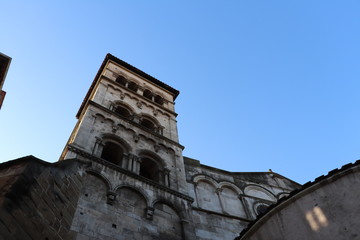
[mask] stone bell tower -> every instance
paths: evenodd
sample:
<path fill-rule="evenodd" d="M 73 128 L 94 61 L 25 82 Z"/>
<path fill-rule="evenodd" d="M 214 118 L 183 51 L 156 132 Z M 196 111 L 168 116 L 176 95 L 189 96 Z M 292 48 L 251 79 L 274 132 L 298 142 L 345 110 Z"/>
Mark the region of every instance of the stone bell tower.
<path fill-rule="evenodd" d="M 174 101 L 180 92 L 112 55 L 107 54 L 77 114 L 78 121 L 59 160 L 74 159 L 79 159 L 89 164 L 87 171 L 89 185 L 84 188 L 84 196 L 80 199 L 76 219 L 73 223 L 72 229 L 84 237 L 95 234 L 99 238 L 103 238 L 110 234 L 113 239 L 123 239 L 125 235 L 130 239 L 144 239 L 139 236 L 149 235 L 149 239 L 193 239 L 194 231 L 191 226 L 191 216 L 190 210 L 193 199 L 187 195 L 184 165 L 182 154 L 183 146 L 179 145 Z M 97 230 L 100 226 L 106 226 L 107 230 Z M 110 218 L 110 223 L 103 221 Z M 86 221 L 83 215 L 87 213 Z"/>

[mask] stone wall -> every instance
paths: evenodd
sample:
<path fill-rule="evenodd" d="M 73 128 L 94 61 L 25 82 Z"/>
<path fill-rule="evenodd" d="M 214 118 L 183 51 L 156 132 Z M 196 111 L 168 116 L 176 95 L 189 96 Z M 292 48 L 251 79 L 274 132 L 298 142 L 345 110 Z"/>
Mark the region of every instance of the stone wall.
<path fill-rule="evenodd" d="M 0 164 L 0 185 L 1 191 L 0 201 L 1 205 L 0 210 L 0 239 L 9 240 L 46 239 L 44 240 L 59 239 L 74 239 L 75 235 L 70 229 L 76 208 L 83 179 L 81 168 L 82 162 L 69 160 L 69 161 L 53 164 L 47 163 L 30 156 L 6 163 Z"/>
<path fill-rule="evenodd" d="M 360 227 L 359 229 L 360 217 L 359 189 L 360 181 L 360 160 L 357 163 L 348 165 L 339 170 L 331 171 L 328 176 L 321 176 L 312 183 L 305 184 L 302 190 L 285 199 L 260 218 L 248 229 L 242 234 L 241 240 L 285 240 L 289 239 L 296 240 L 308 239 L 319 240 L 327 239 L 331 240 L 348 239 L 360 239 Z"/>
<path fill-rule="evenodd" d="M 200 164 L 196 159 L 184 158 L 189 195 L 193 197 L 192 212 L 197 239 L 203 240 L 228 239 L 233 239 L 240 233 L 239 229 L 243 229 L 263 211 L 269 206 L 275 203 L 282 197 L 286 196 L 293 190 L 299 187 L 297 183 L 285 178 L 278 174 L 270 172 L 250 173 L 239 173 L 229 172 Z"/>

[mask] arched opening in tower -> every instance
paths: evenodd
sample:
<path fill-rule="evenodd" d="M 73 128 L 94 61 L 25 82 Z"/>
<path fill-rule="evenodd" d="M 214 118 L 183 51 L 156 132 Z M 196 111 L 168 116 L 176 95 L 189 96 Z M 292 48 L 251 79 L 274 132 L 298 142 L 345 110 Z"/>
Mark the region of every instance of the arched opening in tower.
<path fill-rule="evenodd" d="M 121 76 L 120 76 L 116 78 L 116 82 L 124 86 L 125 86 L 127 81 L 126 81 L 125 77 Z"/>
<path fill-rule="evenodd" d="M 102 155 L 101 153 L 101 158 L 102 158 L 110 162 L 118 165 L 121 161 L 124 153 L 121 147 L 118 145 L 112 142 L 106 142 L 103 148 Z"/>
<path fill-rule="evenodd" d="M 154 181 L 159 182 L 159 168 L 157 163 L 151 159 L 147 158 L 143 158 L 141 159 L 140 170 L 140 176 L 142 176 L 149 179 Z"/>
<path fill-rule="evenodd" d="M 131 115 L 130 111 L 125 108 L 121 106 L 117 106 L 115 109 L 115 112 L 122 116 L 126 118 L 130 118 L 131 116 Z"/>

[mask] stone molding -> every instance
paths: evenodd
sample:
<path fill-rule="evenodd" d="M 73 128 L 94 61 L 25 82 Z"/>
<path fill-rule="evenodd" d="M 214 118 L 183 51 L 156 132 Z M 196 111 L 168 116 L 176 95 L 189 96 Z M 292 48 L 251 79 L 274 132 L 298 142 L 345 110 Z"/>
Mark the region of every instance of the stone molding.
<path fill-rule="evenodd" d="M 177 142 L 174 141 L 168 138 L 157 133 L 147 129 L 141 125 L 137 123 L 119 115 L 107 108 L 95 102 L 90 100 L 89 103 L 89 104 L 94 106 L 108 113 L 117 117 L 130 124 L 135 126 L 144 131 L 165 141 L 182 149 L 183 151 L 184 147 L 185 146 L 183 146 Z"/>
<path fill-rule="evenodd" d="M 195 200 L 191 197 L 174 190 L 162 185 L 155 182 L 142 176 L 136 174 L 120 167 L 112 163 L 97 157 L 85 151 L 80 149 L 73 145 L 68 144 L 67 146 L 68 150 L 77 154 L 87 159 L 101 164 L 105 166 L 120 172 L 128 176 L 136 179 L 140 181 L 145 182 L 150 185 L 158 189 L 165 191 L 169 193 L 185 200 L 191 203 Z M 93 169 L 92 169 L 94 171 L 98 171 Z"/>

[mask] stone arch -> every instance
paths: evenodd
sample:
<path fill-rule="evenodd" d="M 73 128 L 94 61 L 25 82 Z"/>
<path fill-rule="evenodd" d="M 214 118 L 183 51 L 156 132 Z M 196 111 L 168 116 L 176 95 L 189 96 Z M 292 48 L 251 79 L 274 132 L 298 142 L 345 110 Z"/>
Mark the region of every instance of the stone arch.
<path fill-rule="evenodd" d="M 225 181 L 223 181 L 219 183 L 219 188 L 225 188 L 223 187 L 229 188 L 236 192 L 239 195 L 243 193 L 241 189 L 233 183 Z"/>
<path fill-rule="evenodd" d="M 244 218 L 247 218 L 247 216 L 245 208 L 240 198 L 239 197 L 240 191 L 235 188 L 230 184 L 226 183 L 228 184 L 224 184 L 221 186 L 220 197 L 224 212 L 230 215 L 236 216 Z"/>
<path fill-rule="evenodd" d="M 215 188 L 219 188 L 219 184 L 218 183 L 215 179 L 207 175 L 200 174 L 193 176 L 193 177 L 192 181 L 196 184 L 197 182 L 201 181 L 201 180 L 210 182 Z"/>
<path fill-rule="evenodd" d="M 273 193 L 272 193 L 268 190 L 267 189 L 257 185 L 247 185 L 244 190 L 244 194 L 249 196 L 258 198 L 263 199 L 274 202 L 277 200 Z"/>
<path fill-rule="evenodd" d="M 180 213 L 173 204 L 163 200 L 159 200 L 154 202 L 153 207 L 154 211 L 153 216 L 153 224 L 157 227 L 156 231 L 152 232 L 153 239 L 169 239 L 180 240 L 184 239 L 183 236 L 183 229 L 181 221 L 181 217 Z"/>
<path fill-rule="evenodd" d="M 151 101 L 152 101 L 154 94 L 152 91 L 146 88 L 145 88 L 143 92 L 143 96 Z"/>
<path fill-rule="evenodd" d="M 154 102 L 160 105 L 163 105 L 165 101 L 165 98 L 162 96 L 158 94 L 155 94 L 154 98 Z"/>
<path fill-rule="evenodd" d="M 162 132 L 163 127 L 162 126 L 158 120 L 152 116 L 144 113 L 140 115 L 140 125 L 141 125 L 148 129 L 148 130 L 156 132 L 161 134 Z"/>
<path fill-rule="evenodd" d="M 106 187 L 106 191 L 111 191 L 112 187 L 112 185 L 110 181 L 103 175 L 99 172 L 93 169 L 89 169 L 85 171 L 90 175 L 92 175 L 96 177 L 102 181 L 103 181 Z"/>
<path fill-rule="evenodd" d="M 130 144 L 126 143 L 128 142 L 126 141 L 120 137 L 114 134 L 108 133 L 104 133 L 106 134 L 102 134 L 101 139 L 102 137 L 103 141 L 109 140 L 118 142 L 118 143 L 122 145 L 126 151 L 126 153 L 132 152 L 132 148 Z"/>
<path fill-rule="evenodd" d="M 167 176 L 165 176 L 164 169 L 166 169 L 166 166 L 164 160 L 156 154 L 150 151 L 146 150 L 143 150 L 139 152 L 139 160 L 140 162 L 139 175 L 156 182 L 163 184 L 168 183 L 166 180 Z"/>
<path fill-rule="evenodd" d="M 122 75 L 118 75 L 115 80 L 115 82 L 116 82 L 124 86 L 126 86 L 126 84 L 128 81 L 126 77 Z"/>
<path fill-rule="evenodd" d="M 259 202 L 254 203 L 253 208 L 253 210 L 257 216 L 258 215 L 263 214 L 268 211 L 268 207 L 270 206 L 269 204 L 265 203 L 259 201 Z"/>
<path fill-rule="evenodd" d="M 107 194 L 112 187 L 110 181 L 100 173 L 94 170 L 87 170 L 88 175 L 87 173 L 85 180 L 86 184 L 84 184 L 82 189 L 84 201 L 88 200 L 91 202 L 95 202 L 101 204 L 105 204 L 107 199 Z"/>
<path fill-rule="evenodd" d="M 282 193 L 278 193 L 276 197 L 278 198 L 276 199 L 281 199 L 289 196 L 289 193 L 285 192 L 280 192 Z"/>
<path fill-rule="evenodd" d="M 166 163 L 159 155 L 152 151 L 146 149 L 142 149 L 138 151 L 138 155 L 139 157 L 144 156 L 146 156 L 156 159 L 156 160 L 162 168 L 167 168 Z"/>
<path fill-rule="evenodd" d="M 127 188 L 132 189 L 132 190 L 137 192 L 139 194 L 145 199 L 146 205 L 147 207 L 151 203 L 150 198 L 146 192 L 141 188 L 137 186 L 126 184 L 123 184 L 116 186 L 114 190 L 114 192 L 118 193 L 122 188 Z"/>
<path fill-rule="evenodd" d="M 195 193 L 198 205 L 198 207 L 208 210 L 218 212 L 222 212 L 221 201 L 220 203 L 218 183 L 210 177 L 203 175 L 200 176 L 197 176 L 193 179 L 196 180 L 195 187 Z"/>
<path fill-rule="evenodd" d="M 95 113 L 93 116 L 96 118 L 100 118 L 105 119 L 105 116 L 99 113 Z"/>
<path fill-rule="evenodd" d="M 114 101 L 112 105 L 112 111 L 113 111 L 118 114 L 126 118 L 127 118 L 131 119 L 135 113 L 135 111 L 133 107 L 126 103 L 121 101 Z M 127 110 L 127 114 L 126 112 Z"/>
<path fill-rule="evenodd" d="M 116 122 L 115 121 L 109 118 L 105 118 L 104 121 L 104 122 L 110 124 L 108 125 L 112 125 Z"/>
<path fill-rule="evenodd" d="M 169 155 L 174 156 L 175 158 L 176 152 L 173 148 L 172 148 L 164 145 L 164 148 L 166 148 Z"/>
<path fill-rule="evenodd" d="M 135 81 L 132 79 L 130 80 L 128 80 L 128 87 L 127 85 L 128 89 L 129 89 L 135 92 L 137 92 L 139 88 L 139 84 Z"/>
<path fill-rule="evenodd" d="M 131 146 L 125 141 L 121 138 L 113 134 L 103 134 L 101 138 L 101 142 L 98 146 L 98 150 L 97 150 L 99 157 L 103 159 L 116 165 L 124 167 L 126 164 L 126 159 L 128 155 L 131 150 Z"/>
<path fill-rule="evenodd" d="M 177 204 L 166 199 L 162 197 L 156 199 L 154 199 L 150 205 L 148 206 L 153 207 L 158 203 L 162 203 L 168 205 L 182 218 L 184 218 L 183 213 L 182 215 L 181 207 Z"/>
<path fill-rule="evenodd" d="M 124 186 L 117 189 L 117 197 L 115 202 L 114 200 L 114 209 L 116 213 L 121 219 L 121 224 L 119 224 L 116 230 L 121 237 L 121 239 L 141 239 L 146 233 L 146 228 L 144 226 L 146 215 L 147 204 L 146 200 L 142 194 L 137 190 L 132 187 Z"/>
<path fill-rule="evenodd" d="M 108 88 L 110 88 L 116 92 L 113 93 L 118 92 L 122 93 L 122 91 L 116 86 L 115 86 L 111 83 L 110 85 L 110 83 L 106 85 Z M 112 93 L 110 89 L 109 90 L 109 92 Z"/>

